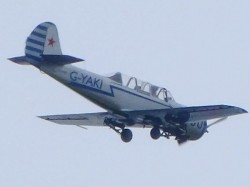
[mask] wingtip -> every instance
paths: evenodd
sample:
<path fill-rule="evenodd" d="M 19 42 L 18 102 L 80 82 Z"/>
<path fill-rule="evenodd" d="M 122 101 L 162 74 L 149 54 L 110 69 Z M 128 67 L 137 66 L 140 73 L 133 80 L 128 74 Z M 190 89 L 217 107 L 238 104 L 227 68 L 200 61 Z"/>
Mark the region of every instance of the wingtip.
<path fill-rule="evenodd" d="M 239 109 L 239 112 L 243 114 L 244 113 L 248 113 L 248 111 L 244 109 L 239 107 L 235 107 L 238 111 Z"/>
<path fill-rule="evenodd" d="M 248 111 L 244 109 L 242 109 L 243 113 L 248 113 Z"/>
<path fill-rule="evenodd" d="M 48 120 L 48 117 L 46 116 L 36 116 L 39 118 L 44 120 Z"/>

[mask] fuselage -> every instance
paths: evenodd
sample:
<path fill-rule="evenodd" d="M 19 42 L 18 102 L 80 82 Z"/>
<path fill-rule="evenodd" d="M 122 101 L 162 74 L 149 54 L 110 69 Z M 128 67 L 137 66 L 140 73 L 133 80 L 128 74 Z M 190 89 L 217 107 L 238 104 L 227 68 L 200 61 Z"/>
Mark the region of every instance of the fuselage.
<path fill-rule="evenodd" d="M 45 65 L 40 66 L 40 70 L 44 72 L 63 84 L 80 94 L 82 96 L 88 99 L 103 108 L 110 111 L 122 111 L 143 110 L 147 110 L 160 109 L 181 107 L 181 105 L 172 100 L 168 102 L 162 100 L 158 98 L 142 93 L 130 88 L 120 84 L 107 77 L 99 75 L 94 73 L 71 65 L 59 66 L 54 66 L 43 64 Z"/>
<path fill-rule="evenodd" d="M 127 111 L 144 110 L 152 110 L 174 108 L 184 107 L 173 100 L 166 101 L 138 91 L 139 90 L 132 89 L 117 82 L 113 80 L 108 77 L 102 76 L 92 72 L 70 65 L 61 66 L 48 64 L 44 63 L 39 69 L 50 76 L 58 81 L 94 103 L 108 111 L 114 113 L 118 113 Z M 191 122 L 186 122 L 186 130 L 189 135 L 189 140 L 195 140 L 200 138 L 204 133 L 206 131 L 207 123 L 206 121 L 193 121 Z"/>

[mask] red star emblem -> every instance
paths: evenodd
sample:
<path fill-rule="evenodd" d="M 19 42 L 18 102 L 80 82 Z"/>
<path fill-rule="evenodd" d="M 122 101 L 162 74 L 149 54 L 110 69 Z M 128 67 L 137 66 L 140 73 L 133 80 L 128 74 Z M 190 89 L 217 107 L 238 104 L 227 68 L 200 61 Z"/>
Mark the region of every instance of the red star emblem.
<path fill-rule="evenodd" d="M 53 38 L 49 38 L 51 39 L 48 39 L 48 47 L 50 44 L 53 48 L 53 46 L 55 42 Z"/>

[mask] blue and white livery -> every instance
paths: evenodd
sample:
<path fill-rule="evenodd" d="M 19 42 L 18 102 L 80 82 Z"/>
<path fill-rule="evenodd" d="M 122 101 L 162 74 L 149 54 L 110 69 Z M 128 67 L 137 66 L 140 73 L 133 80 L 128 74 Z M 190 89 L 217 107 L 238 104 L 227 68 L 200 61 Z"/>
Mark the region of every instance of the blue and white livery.
<path fill-rule="evenodd" d="M 225 119 L 229 116 L 246 113 L 248 112 L 242 108 L 225 105 L 198 106 L 186 107 L 176 102 L 170 92 L 166 89 L 138 79 L 135 77 L 126 76 L 118 72 L 111 76 L 107 77 L 73 66 L 72 63 L 83 61 L 82 59 L 67 55 L 63 55 L 61 49 L 57 29 L 54 23 L 44 22 L 37 26 L 31 33 L 26 41 L 25 55 L 8 59 L 19 64 L 33 65 L 40 70 L 81 95 L 106 110 L 108 112 L 95 113 L 40 116 L 40 118 L 59 124 L 70 125 L 75 125 L 80 127 L 87 126 L 105 126 L 109 127 L 119 134 L 124 142 L 130 142 L 132 138 L 132 131 L 129 129 L 134 127 L 143 128 L 151 128 L 150 134 L 153 139 L 157 139 L 161 137 L 174 137 L 180 144 L 189 140 L 197 140 L 206 132 L 208 127 Z M 207 120 L 218 119 L 215 123 L 208 125 Z"/>

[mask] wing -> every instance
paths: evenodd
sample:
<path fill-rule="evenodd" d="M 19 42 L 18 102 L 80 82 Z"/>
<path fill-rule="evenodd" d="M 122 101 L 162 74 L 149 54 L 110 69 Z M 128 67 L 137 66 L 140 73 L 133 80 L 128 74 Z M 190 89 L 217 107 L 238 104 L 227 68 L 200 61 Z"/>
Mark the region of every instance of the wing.
<path fill-rule="evenodd" d="M 178 123 L 190 121 L 196 121 L 209 120 L 219 118 L 223 118 L 231 116 L 240 114 L 247 113 L 247 111 L 241 108 L 233 106 L 223 105 L 213 105 L 209 106 L 198 106 L 188 107 L 174 108 L 166 109 L 152 110 L 130 111 L 125 113 L 131 118 L 135 118 L 139 116 L 143 116 L 150 119 L 150 118 L 154 119 L 158 118 L 161 119 L 165 119 L 165 121 L 170 122 L 170 121 Z"/>
<path fill-rule="evenodd" d="M 132 133 L 130 129 L 124 128 L 127 126 L 144 128 L 145 127 L 157 127 L 151 129 L 150 134 L 153 139 L 157 139 L 161 136 L 168 138 L 171 136 L 175 137 L 179 144 L 183 143 L 189 140 L 196 140 L 200 138 L 206 131 L 207 127 L 207 123 L 203 124 L 203 128 L 198 130 L 197 132 L 191 130 L 191 134 L 186 128 L 187 126 L 186 122 L 191 121 L 197 121 L 208 120 L 216 118 L 223 118 L 234 115 L 245 113 L 247 112 L 246 110 L 236 107 L 224 105 L 215 105 L 211 106 L 185 107 L 179 108 L 175 108 L 156 110 L 127 111 L 119 111 L 119 114 L 113 114 L 106 112 L 96 113 L 80 114 L 58 115 L 44 116 L 40 116 L 40 118 L 59 124 L 71 125 L 75 125 L 79 127 L 86 128 L 83 126 L 107 126 L 115 131 L 120 134 L 121 138 L 124 142 L 129 142 L 132 138 Z"/>
<path fill-rule="evenodd" d="M 155 110 L 150 110 L 130 111 L 122 112 L 118 115 L 119 114 L 113 114 L 106 112 L 95 113 L 77 114 L 56 115 L 40 116 L 39 117 L 46 120 L 59 124 L 65 125 L 88 126 L 105 126 L 104 119 L 115 119 L 117 123 L 123 123 L 126 125 L 136 127 L 151 127 L 160 123 L 164 120 L 167 122 L 173 122 L 178 123 L 190 121 L 194 121 L 209 120 L 219 118 L 223 118 L 234 115 L 240 114 L 247 113 L 247 111 L 243 109 L 237 107 L 225 105 L 215 105 L 211 106 L 199 106 L 189 107 L 175 108 Z"/>
<path fill-rule="evenodd" d="M 121 115 L 117 114 L 112 114 L 108 112 L 102 112 L 98 113 L 94 113 L 74 114 L 68 114 L 56 115 L 38 116 L 39 118 L 52 122 L 62 125 L 74 125 L 82 127 L 83 126 L 108 126 L 105 122 L 105 120 L 112 120 L 111 123 L 116 126 L 118 127 L 123 125 L 128 126 L 134 125 L 133 126 L 133 127 L 152 127 L 152 125 L 145 124 L 144 126 L 140 123 L 136 123 L 136 125 L 131 119 Z M 111 121 L 107 122 L 110 123 L 110 122 Z"/>
<path fill-rule="evenodd" d="M 109 113 L 105 112 L 101 112 L 99 113 L 93 113 L 79 114 L 75 114 L 57 115 L 39 116 L 40 118 L 59 124 L 64 125 L 68 125 L 85 126 L 104 126 L 104 120 L 105 118 L 110 116 Z"/>
<path fill-rule="evenodd" d="M 187 110 L 190 114 L 190 119 L 188 120 L 192 121 L 207 120 L 208 120 L 220 118 L 225 118 L 231 116 L 247 113 L 247 111 L 241 108 L 233 106 L 223 105 L 216 105 L 212 106 L 207 106 L 193 107 L 187 108 Z"/>

